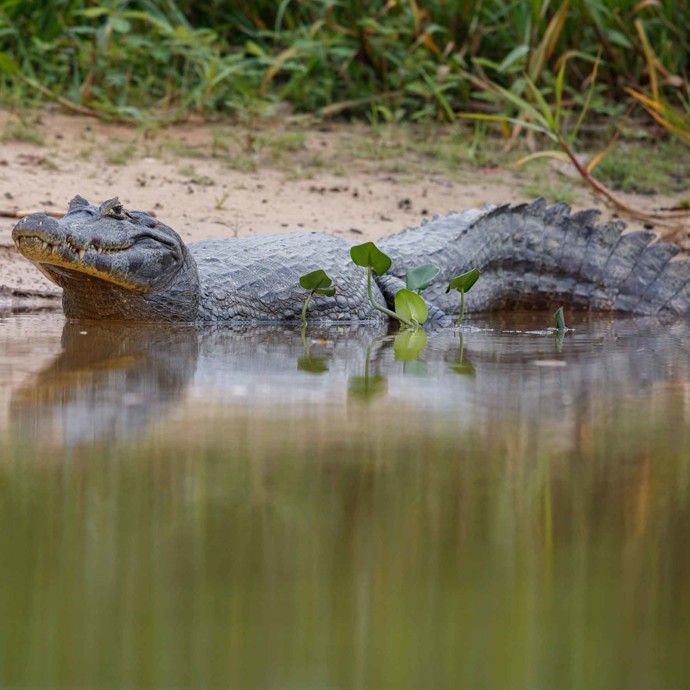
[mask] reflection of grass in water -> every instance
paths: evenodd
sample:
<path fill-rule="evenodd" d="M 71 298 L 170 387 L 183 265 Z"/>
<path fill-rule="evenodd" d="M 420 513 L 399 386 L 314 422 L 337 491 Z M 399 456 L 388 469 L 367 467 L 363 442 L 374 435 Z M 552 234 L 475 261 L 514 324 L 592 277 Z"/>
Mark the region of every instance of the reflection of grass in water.
<path fill-rule="evenodd" d="M 299 428 L 290 420 L 249 418 L 221 424 L 213 420 L 184 446 L 170 438 L 171 429 L 154 429 L 142 448 L 124 444 L 54 453 L 4 441 L 0 469 L 0 608 L 4 624 L 0 629 L 0 681 L 7 686 L 184 686 L 265 687 L 278 684 L 302 687 L 628 687 L 652 675 L 660 687 L 681 687 L 685 679 L 690 568 L 685 532 L 689 506 L 690 435 L 678 411 L 663 421 L 632 419 L 619 412 L 597 427 L 584 419 L 570 439 L 536 421 L 495 426 L 484 434 L 405 422 L 384 439 L 375 433 L 350 442 L 315 423 Z M 352 407 L 349 417 L 370 418 L 371 406 Z M 371 419 L 374 431 L 390 428 L 390 419 Z"/>

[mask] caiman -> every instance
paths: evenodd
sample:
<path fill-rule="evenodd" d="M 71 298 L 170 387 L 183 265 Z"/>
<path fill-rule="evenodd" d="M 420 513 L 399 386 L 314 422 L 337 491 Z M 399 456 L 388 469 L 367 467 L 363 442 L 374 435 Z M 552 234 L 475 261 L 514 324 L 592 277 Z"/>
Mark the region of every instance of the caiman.
<path fill-rule="evenodd" d="M 328 273 L 337 289 L 334 297 L 316 296 L 309 304 L 309 320 L 375 321 L 384 318 L 368 301 L 366 270 L 353 264 L 348 253 L 353 243 L 325 233 L 292 233 L 208 240 L 186 245 L 175 231 L 147 212 L 126 210 L 116 197 L 96 207 L 78 195 L 70 202 L 67 214 L 59 220 L 37 212 L 18 221 L 11 235 L 19 251 L 62 289 L 64 313 L 70 319 L 157 322 L 249 322 L 298 320 L 307 294 L 299 285 L 299 276 L 320 268 Z M 427 263 L 436 264 L 442 271 L 424 294 L 434 321 L 459 311 L 459 295 L 445 292 L 450 278 L 479 267 L 482 276 L 466 297 L 466 311 L 486 311 L 517 307 L 547 307 L 555 305 L 673 317 L 690 314 L 690 262 L 675 245 L 660 241 L 651 230 L 627 231 L 621 220 L 597 224 L 598 211 L 573 212 L 562 202 L 549 207 L 541 199 L 526 205 L 509 205 L 452 212 L 376 242 L 394 263 L 389 273 L 376 277 L 375 299 L 390 306 L 408 268 Z"/>

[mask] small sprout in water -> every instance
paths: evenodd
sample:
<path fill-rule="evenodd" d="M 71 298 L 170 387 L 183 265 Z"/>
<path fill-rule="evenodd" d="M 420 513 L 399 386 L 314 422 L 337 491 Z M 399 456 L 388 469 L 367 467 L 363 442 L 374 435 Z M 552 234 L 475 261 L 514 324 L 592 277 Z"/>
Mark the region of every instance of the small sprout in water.
<path fill-rule="evenodd" d="M 407 289 L 418 293 L 428 288 L 432 281 L 440 273 L 440 268 L 433 264 L 425 264 L 409 270 L 406 275 L 406 285 Z"/>
<path fill-rule="evenodd" d="M 564 318 L 564 310 L 562 306 L 554 312 L 553 316 L 555 323 L 556 330 L 560 333 L 564 333 L 567 329 Z"/>
<path fill-rule="evenodd" d="M 568 331 L 572 331 L 575 329 L 568 328 L 565 323 L 563 307 L 559 307 L 554 313 L 553 316 L 555 323 L 555 328 L 548 329 L 548 331 L 553 333 L 555 337 L 555 343 L 556 351 L 561 353 L 565 335 Z"/>
<path fill-rule="evenodd" d="M 459 316 L 457 323 L 458 327 L 462 324 L 465 302 L 464 297 L 465 293 L 469 291 L 479 278 L 480 274 L 480 270 L 476 268 L 468 272 L 453 278 L 449 283 L 446 293 L 450 292 L 450 290 L 456 290 L 460 293 L 461 299 L 461 304 Z"/>
<path fill-rule="evenodd" d="M 381 276 L 388 271 L 392 264 L 392 260 L 387 255 L 377 248 L 373 242 L 368 242 L 354 246 L 350 250 L 350 254 L 353 261 L 356 265 L 367 268 L 367 290 L 369 301 L 376 310 L 380 311 L 388 316 L 401 322 L 410 327 L 416 327 L 417 324 L 413 322 L 405 316 L 390 310 L 378 304 L 373 297 L 372 284 L 372 271 L 376 271 L 377 275 Z"/>
<path fill-rule="evenodd" d="M 332 297 L 336 292 L 336 288 L 332 287 L 332 281 L 325 271 L 320 269 L 304 275 L 299 278 L 300 287 L 310 291 L 310 293 L 306 300 L 302 310 L 302 321 L 304 327 L 307 321 L 306 316 L 308 306 L 315 293 L 316 294 Z"/>

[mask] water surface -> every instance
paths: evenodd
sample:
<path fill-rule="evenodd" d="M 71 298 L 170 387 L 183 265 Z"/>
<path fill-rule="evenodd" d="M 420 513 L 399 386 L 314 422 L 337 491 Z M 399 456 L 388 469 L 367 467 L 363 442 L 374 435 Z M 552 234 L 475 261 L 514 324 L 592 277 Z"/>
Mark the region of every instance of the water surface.
<path fill-rule="evenodd" d="M 690 670 L 690 325 L 645 319 L 579 318 L 563 340 L 541 332 L 547 315 L 522 314 L 470 321 L 464 330 L 429 332 L 424 349 L 370 328 L 287 330 L 65 324 L 58 314 L 5 314 L 0 319 L 0 681 L 1 687 L 446 688 L 686 688 Z"/>

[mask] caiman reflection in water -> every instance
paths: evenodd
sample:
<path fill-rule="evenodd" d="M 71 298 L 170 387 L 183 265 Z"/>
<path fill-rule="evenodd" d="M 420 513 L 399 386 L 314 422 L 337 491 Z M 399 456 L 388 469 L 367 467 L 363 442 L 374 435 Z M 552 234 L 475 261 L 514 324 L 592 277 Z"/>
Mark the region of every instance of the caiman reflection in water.
<path fill-rule="evenodd" d="M 195 373 L 198 354 L 198 342 L 196 330 L 184 327 L 170 328 L 144 325 L 133 327 L 129 325 L 93 325 L 66 323 L 62 338 L 63 352 L 30 383 L 15 392 L 11 406 L 11 419 L 18 433 L 36 438 L 61 438 L 67 444 L 92 442 L 101 439 L 135 435 L 148 427 L 149 419 L 162 417 L 170 405 L 184 393 Z"/>
<path fill-rule="evenodd" d="M 384 429 L 386 413 L 397 418 L 410 412 L 418 430 L 420 419 L 471 426 L 494 435 L 498 424 L 513 433 L 512 427 L 558 430 L 566 444 L 584 420 L 593 423 L 628 406 L 664 405 L 664 396 L 673 389 L 668 415 L 688 421 L 687 393 L 679 410 L 676 395 L 690 379 L 690 328 L 681 322 L 662 329 L 656 319 L 610 319 L 583 324 L 562 340 L 526 326 L 524 316 L 518 332 L 510 320 L 493 320 L 460 336 L 456 331 L 442 330 L 426 334 L 419 347 L 409 347 L 409 333 L 394 337 L 367 327 L 312 328 L 305 334 L 285 328 L 244 329 L 234 328 L 211 329 L 188 326 L 65 324 L 62 353 L 34 379 L 12 394 L 11 422 L 16 432 L 34 434 L 36 438 L 61 438 L 68 444 L 138 435 L 152 421 L 160 422 L 183 400 L 194 420 L 202 419 L 209 404 L 217 415 L 219 405 L 230 405 L 223 415 L 247 413 L 312 418 L 316 411 L 327 417 L 329 411 L 345 415 L 333 418 L 332 433 L 352 422 L 344 412 L 349 404 L 372 398 Z"/>

